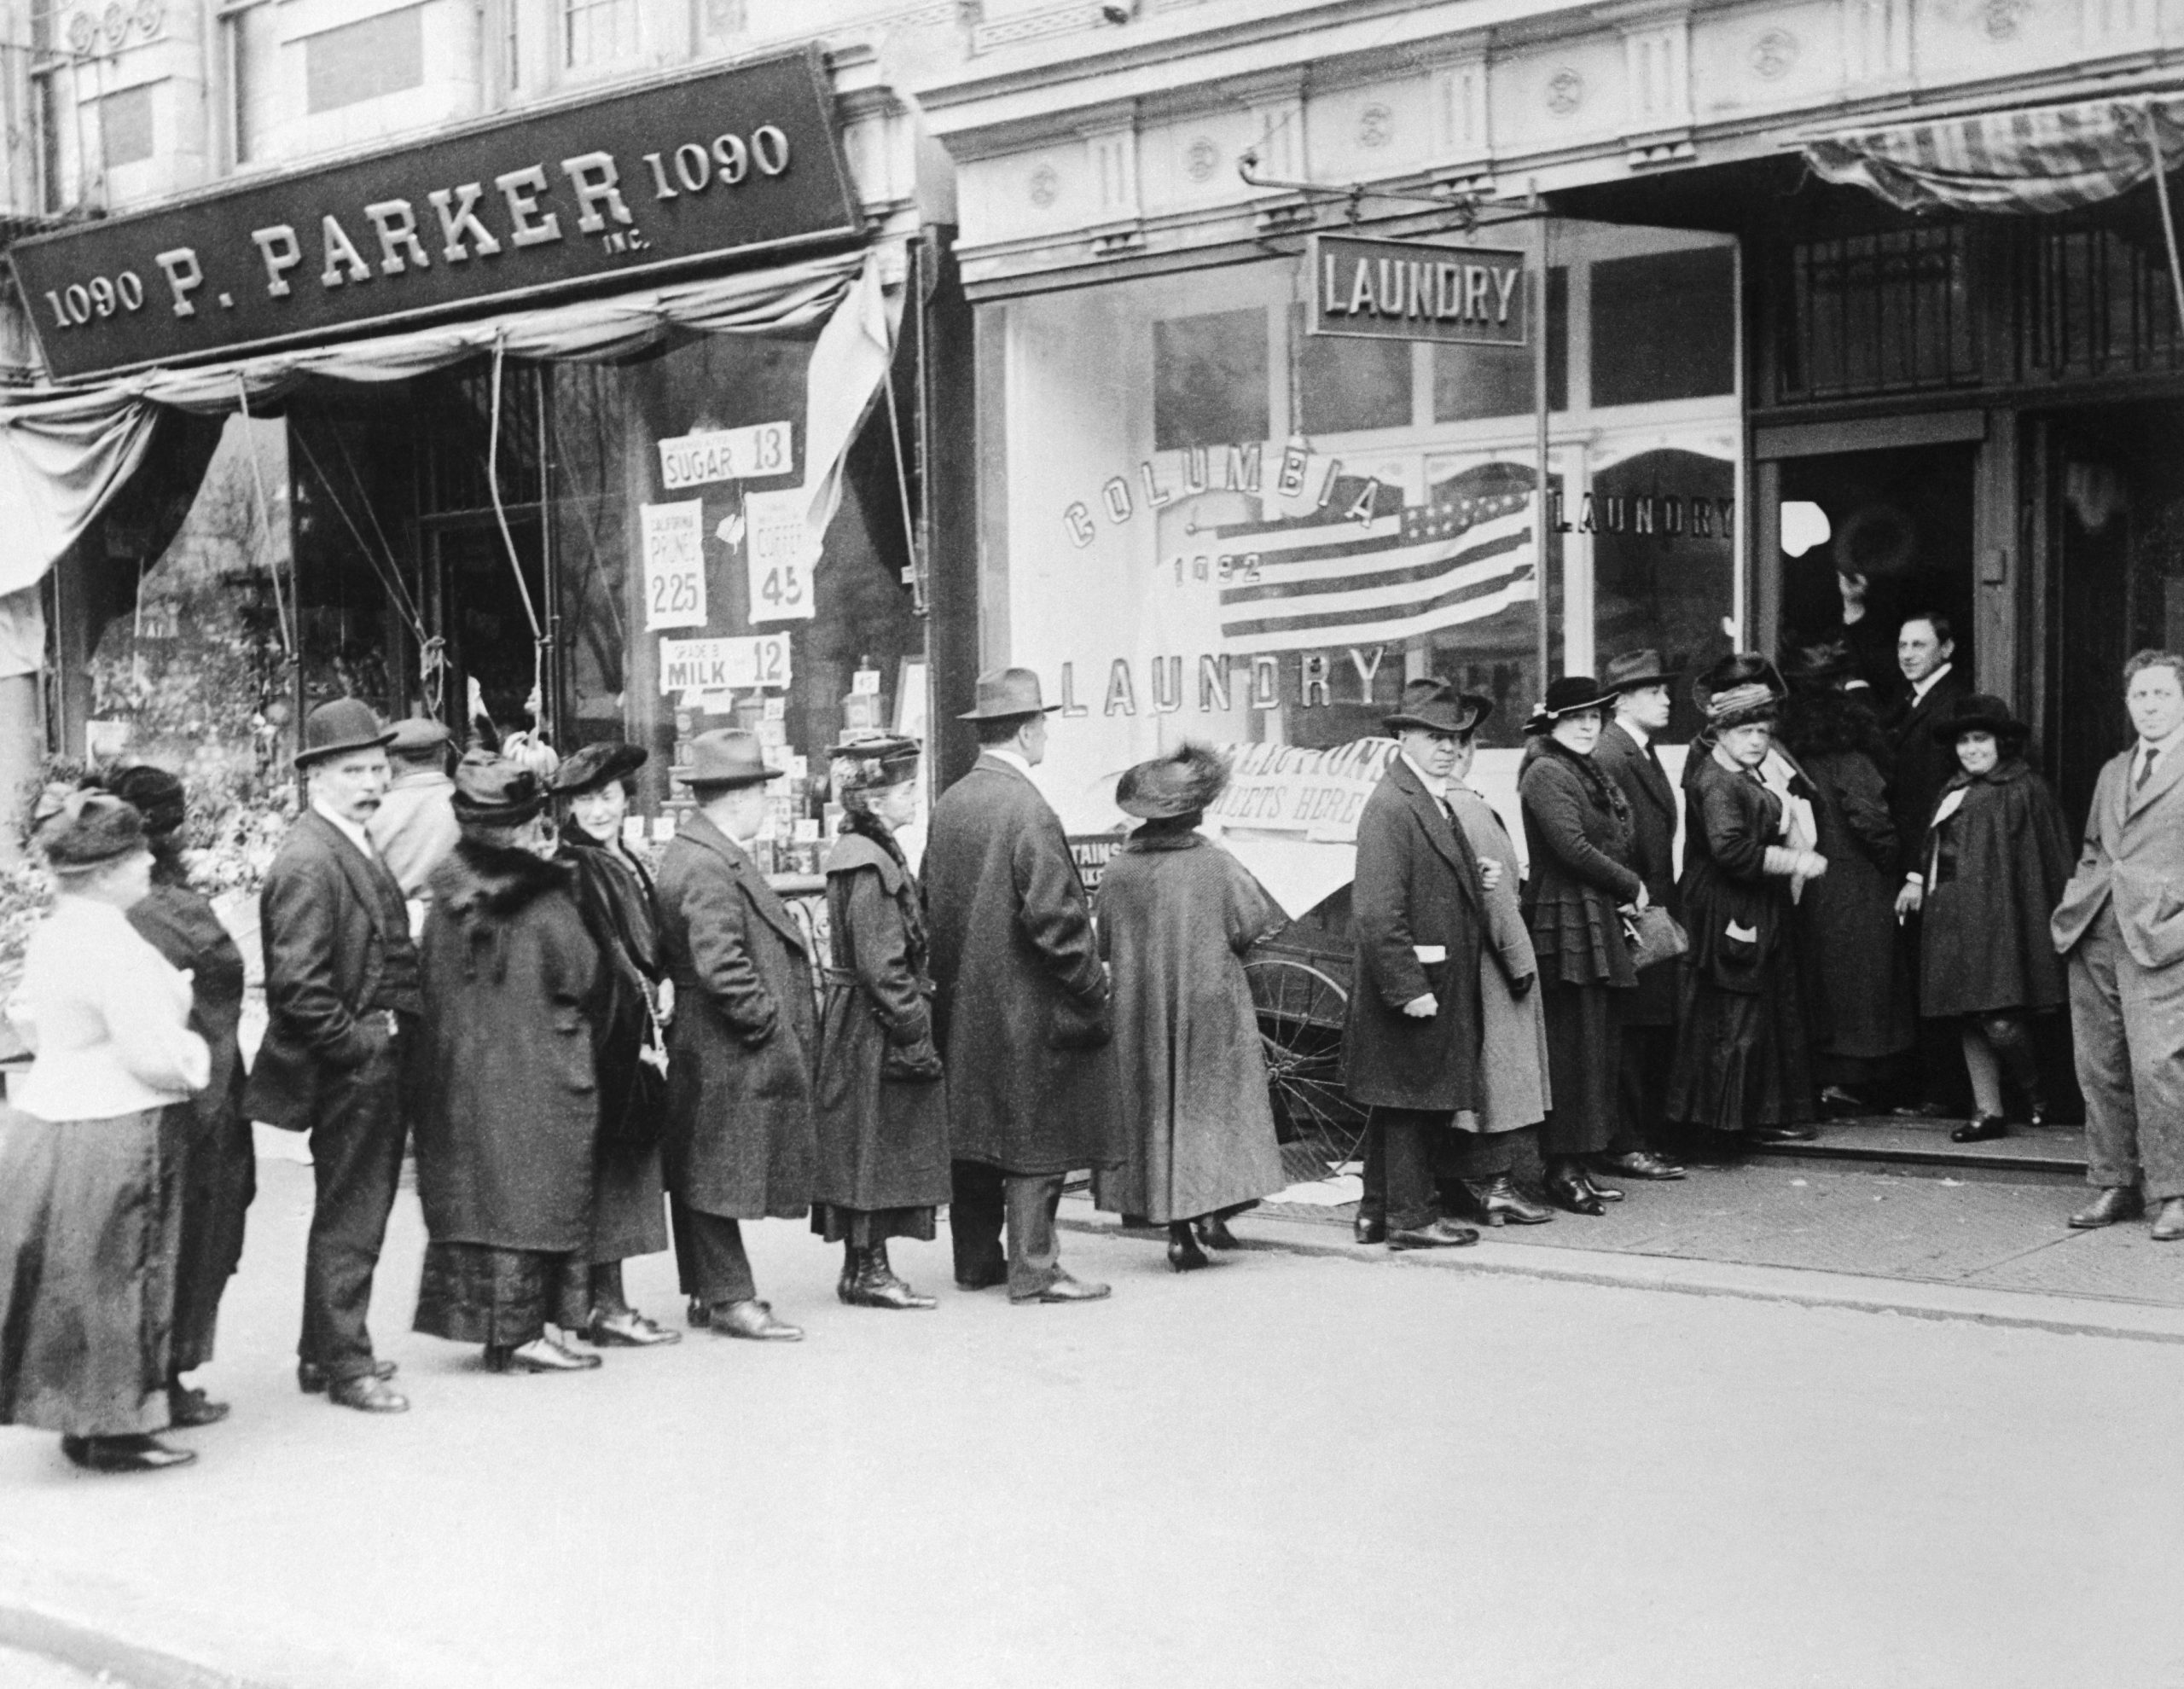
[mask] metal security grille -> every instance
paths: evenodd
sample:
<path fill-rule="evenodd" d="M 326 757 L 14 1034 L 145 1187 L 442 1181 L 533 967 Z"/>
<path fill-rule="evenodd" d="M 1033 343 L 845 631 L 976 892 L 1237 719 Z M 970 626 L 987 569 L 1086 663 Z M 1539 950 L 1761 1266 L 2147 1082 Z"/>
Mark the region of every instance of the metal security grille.
<path fill-rule="evenodd" d="M 2112 226 L 2070 228 L 2049 222 L 2027 232 L 2018 250 L 2018 293 L 2022 307 L 2024 357 L 2027 377 L 2056 380 L 2184 369 L 2184 333 L 2180 332 L 2173 290 L 2156 234 L 2151 245 L 2137 229 Z"/>
<path fill-rule="evenodd" d="M 1780 317 L 1780 397 L 1786 401 L 1977 386 L 1983 375 L 1971 302 L 1966 232 L 1960 224 L 1941 224 L 1797 243 L 1788 252 L 1787 306 Z"/>

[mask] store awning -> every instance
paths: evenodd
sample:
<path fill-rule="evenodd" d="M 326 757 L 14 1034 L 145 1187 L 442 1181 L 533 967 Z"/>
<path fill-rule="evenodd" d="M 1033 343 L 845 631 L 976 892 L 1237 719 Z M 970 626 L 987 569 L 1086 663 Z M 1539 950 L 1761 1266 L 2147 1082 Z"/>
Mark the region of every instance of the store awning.
<path fill-rule="evenodd" d="M 2114 198 L 2151 179 L 2158 148 L 2164 173 L 2184 164 L 2184 96 L 2102 101 L 1902 123 L 1809 140 L 1804 151 L 1815 172 L 1830 182 L 1863 187 L 1902 209 L 2034 213 L 2067 211 Z"/>
<path fill-rule="evenodd" d="M 822 532 L 839 499 L 841 461 L 888 368 L 901 300 L 883 290 L 879 252 L 868 250 L 579 304 L 513 313 L 391 336 L 136 374 L 78 389 L 0 396 L 0 509 L 8 518 L 8 546 L 0 548 L 0 597 L 37 585 L 136 472 L 148 450 L 162 407 L 213 415 L 276 401 L 309 378 L 366 383 L 398 381 L 494 352 L 523 360 L 603 362 L 623 358 L 676 334 L 767 334 L 823 324 L 810 363 L 805 456 L 811 525 Z"/>

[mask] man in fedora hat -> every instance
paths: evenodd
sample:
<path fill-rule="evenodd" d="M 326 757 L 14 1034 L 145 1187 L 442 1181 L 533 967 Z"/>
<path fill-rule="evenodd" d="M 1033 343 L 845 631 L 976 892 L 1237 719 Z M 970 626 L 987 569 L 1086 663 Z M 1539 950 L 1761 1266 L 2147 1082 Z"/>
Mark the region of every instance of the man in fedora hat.
<path fill-rule="evenodd" d="M 1481 863 L 1444 794 L 1464 740 L 1491 708 L 1491 701 L 1431 677 L 1409 682 L 1400 706 L 1384 723 L 1400 749 L 1360 814 L 1353 891 L 1354 975 L 1345 1033 L 1345 1087 L 1351 1099 L 1369 1110 L 1357 1239 L 1404 1250 L 1476 1244 L 1478 1233 L 1443 1217 L 1436 1188 L 1436 1157 L 1459 1109 L 1478 1109 L 1483 1018 L 1479 969 L 1489 914 L 1484 894 L 1504 870 Z"/>
<path fill-rule="evenodd" d="M 453 849 L 460 833 L 452 806 L 455 786 L 447 768 L 450 734 L 445 725 L 429 718 L 412 717 L 395 724 L 388 745 L 390 786 L 366 830 L 410 903 L 414 932 L 420 932 L 431 898 L 430 875 Z"/>
<path fill-rule="evenodd" d="M 1011 667 L 980 676 L 969 720 L 983 748 L 974 767 L 942 796 L 933 810 L 922 869 L 928 896 L 937 1031 L 948 1071 L 953 1193 L 950 1221 L 956 1281 L 969 1291 L 1005 1283 L 1012 1303 L 1068 1303 L 1107 1297 L 1108 1286 L 1076 1280 L 1060 1268 L 1054 1218 L 1065 1175 L 1076 1169 L 1114 1167 L 1122 1159 L 1107 981 L 1094 938 L 1085 892 L 1060 822 L 1030 776 L 1046 750 L 1048 722 L 1036 673 Z"/>
<path fill-rule="evenodd" d="M 260 914 L 269 1022 L 244 1099 L 251 1117 L 310 1135 L 317 1197 L 307 1244 L 299 1384 L 306 1393 L 325 1390 L 335 1403 L 373 1413 L 404 1411 L 408 1401 L 387 1383 L 395 1364 L 376 1358 L 366 1323 L 373 1280 L 398 1179 L 406 1134 L 407 1067 L 415 1055 L 421 1005 L 418 961 L 402 889 L 368 835 L 388 783 L 387 733 L 362 700 L 340 698 L 311 711 L 295 762 L 308 782 L 309 804 L 282 843 L 261 891 Z"/>
<path fill-rule="evenodd" d="M 1680 815 L 1676 792 L 1662 763 L 1654 740 L 1668 728 L 1672 706 L 1671 687 L 1682 676 L 1664 667 L 1658 650 L 1644 648 L 1610 659 L 1602 679 L 1614 694 L 1613 719 L 1602 731 L 1593 752 L 1594 763 L 1620 787 L 1631 810 L 1636 867 L 1652 903 L 1680 918 L 1674 850 Z M 1619 1002 L 1618 1118 L 1616 1134 L 1599 1163 L 1623 1176 L 1644 1180 L 1674 1180 L 1684 1177 L 1684 1168 L 1651 1148 L 1648 1138 L 1661 1117 L 1676 1038 L 1678 977 L 1674 961 L 1661 961 L 1639 973 L 1637 987 Z"/>
<path fill-rule="evenodd" d="M 694 738 L 686 778 L 700 805 L 663 852 L 658 882 L 662 965 L 674 985 L 676 1012 L 668 1032 L 669 1088 L 661 1149 L 681 1277 L 692 1323 L 735 1338 L 796 1341 L 804 1334 L 759 1299 L 740 1229 L 742 1220 L 804 1217 L 811 1198 L 816 1153 L 812 1100 L 817 1025 L 804 935 L 749 854 L 767 815 L 766 783 L 781 776 L 766 764 L 755 734 L 718 728 Z"/>

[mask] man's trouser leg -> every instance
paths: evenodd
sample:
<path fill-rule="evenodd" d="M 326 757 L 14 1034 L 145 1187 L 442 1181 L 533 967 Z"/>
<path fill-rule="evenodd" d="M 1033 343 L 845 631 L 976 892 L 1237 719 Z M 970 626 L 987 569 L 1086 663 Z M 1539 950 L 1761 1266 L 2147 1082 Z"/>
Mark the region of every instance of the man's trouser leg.
<path fill-rule="evenodd" d="M 996 1281 L 1005 1266 L 1002 1240 L 1006 1208 L 1002 1170 L 985 1164 L 956 1159 L 952 1164 L 950 1223 L 955 1274 L 959 1283 L 973 1285 Z"/>
<path fill-rule="evenodd" d="M 1624 1024 L 1618 1034 L 1618 1111 L 1616 1130 L 1607 1147 L 1609 1154 L 1622 1155 L 1650 1150 L 1664 1111 L 1668 1075 L 1677 1032 L 1674 1025 Z"/>
<path fill-rule="evenodd" d="M 1012 1301 L 1036 1298 L 1060 1276 L 1058 1236 L 1054 1222 L 1064 1182 L 1063 1174 L 1028 1175 L 1003 1175 L 1002 1181 L 1005 1208 L 1008 1249 L 1008 1291 Z"/>
<path fill-rule="evenodd" d="M 686 1291 L 711 1310 L 756 1298 L 758 1290 L 737 1220 L 677 1205 L 676 1238 L 686 1278 Z"/>
<path fill-rule="evenodd" d="M 1391 1232 L 1430 1225 L 1438 1216 L 1432 1146 L 1432 1134 L 1447 1125 L 1447 1117 L 1437 1112 L 1378 1106 L 1373 1108 L 1368 1129 L 1378 1151 L 1387 1228 Z"/>
<path fill-rule="evenodd" d="M 2184 1196 L 2184 961 L 2158 969 L 2144 968 L 2118 946 L 2114 954 L 2114 970 L 2129 1055 L 2137 1155 L 2146 1198 L 2157 1203 Z"/>
<path fill-rule="evenodd" d="M 367 1323 L 375 1272 L 398 1182 L 406 1134 L 398 1045 L 375 1051 L 360 1067 L 328 1082 L 329 1096 L 310 1134 L 317 1199 L 307 1239 L 300 1360 L 318 1366 L 334 1382 L 365 1376 L 374 1369 L 375 1357 Z"/>
<path fill-rule="evenodd" d="M 2117 980 L 2117 963 L 2123 944 L 2111 910 L 2105 908 L 2068 959 L 2067 975 L 2077 1073 L 2087 1110 L 2088 1183 L 2100 1188 L 2133 1188 L 2139 1184 L 2138 1122 L 2131 1068 L 2131 1054 Z"/>

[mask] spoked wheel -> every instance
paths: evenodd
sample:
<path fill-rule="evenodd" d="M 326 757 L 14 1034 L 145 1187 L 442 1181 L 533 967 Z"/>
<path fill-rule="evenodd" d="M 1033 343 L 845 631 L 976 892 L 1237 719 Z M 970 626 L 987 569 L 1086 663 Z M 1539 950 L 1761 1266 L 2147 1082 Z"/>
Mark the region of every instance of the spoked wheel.
<path fill-rule="evenodd" d="M 1361 1157 L 1367 1112 L 1350 1100 L 1341 1085 L 1341 1056 L 1347 994 L 1336 981 L 1307 963 L 1275 956 L 1246 963 L 1268 1070 L 1270 1097 L 1279 1134 L 1285 1141 L 1285 1163 L 1293 1158 L 1286 1147 L 1292 1143 L 1333 1168 Z"/>

